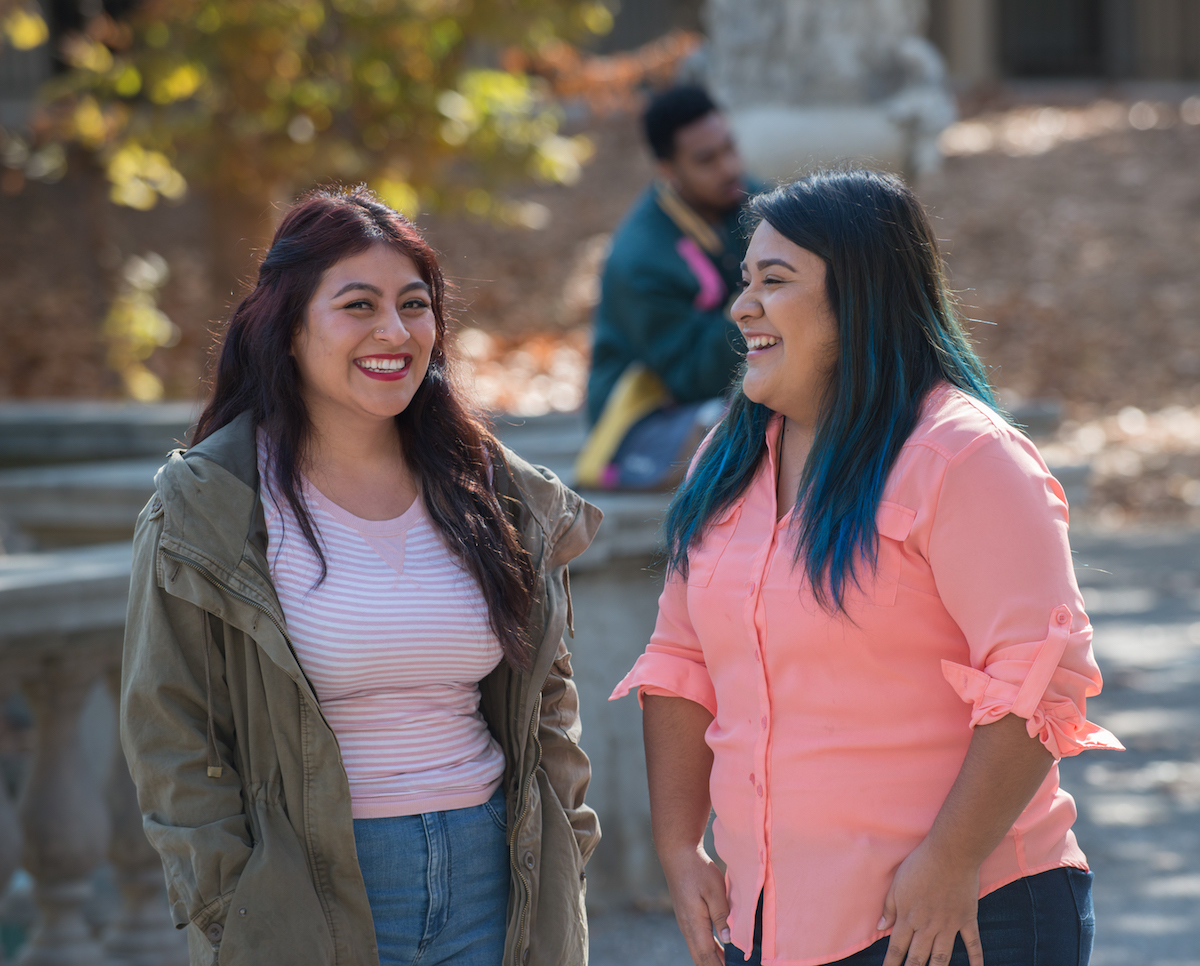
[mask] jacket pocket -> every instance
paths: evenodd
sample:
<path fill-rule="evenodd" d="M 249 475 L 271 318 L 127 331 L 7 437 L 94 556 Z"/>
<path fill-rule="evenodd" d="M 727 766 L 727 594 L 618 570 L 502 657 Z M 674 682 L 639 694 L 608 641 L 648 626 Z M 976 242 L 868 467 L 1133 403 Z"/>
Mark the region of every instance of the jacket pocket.
<path fill-rule="evenodd" d="M 740 500 L 721 513 L 714 523 L 708 525 L 698 546 L 688 552 L 688 587 L 706 587 L 710 584 L 716 569 L 734 533 L 740 520 L 742 504 Z"/>
<path fill-rule="evenodd" d="M 218 942 L 220 966 L 261 966 L 265 961 L 287 963 L 291 966 L 326 966 L 334 961 L 334 949 L 325 913 L 317 893 L 304 856 L 303 847 L 290 823 L 280 809 L 260 802 L 255 805 L 261 836 L 238 881 Z"/>

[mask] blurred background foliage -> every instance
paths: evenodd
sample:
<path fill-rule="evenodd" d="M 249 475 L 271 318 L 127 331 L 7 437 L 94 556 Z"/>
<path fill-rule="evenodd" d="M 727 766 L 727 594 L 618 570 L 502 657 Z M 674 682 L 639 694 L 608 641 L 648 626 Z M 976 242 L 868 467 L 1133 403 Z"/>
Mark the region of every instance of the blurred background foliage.
<path fill-rule="evenodd" d="M 114 0 L 81 5 L 78 29 L 51 29 L 55 19 L 34 0 L 0 0 L 0 53 L 51 44 L 56 70 L 42 85 L 26 127 L 1 132 L 6 194 L 19 193 L 28 181 L 58 182 L 70 167 L 88 169 L 105 180 L 108 201 L 140 212 L 183 200 L 190 190 L 202 193 L 210 224 L 208 261 L 216 291 L 236 293 L 252 251 L 265 248 L 279 214 L 295 196 L 320 183 L 368 184 L 382 199 L 410 216 L 461 213 L 496 224 L 535 229 L 545 226 L 546 207 L 512 198 L 512 188 L 526 183 L 574 184 L 594 149 L 586 134 L 564 132 L 564 102 L 604 111 L 628 105 L 645 79 L 669 76 L 679 58 L 696 48 L 697 38 L 673 34 L 642 51 L 599 57 L 580 49 L 612 29 L 613 13 L 599 0 Z M 109 367 L 119 376 L 126 395 L 143 400 L 162 398 L 164 385 L 144 364 L 151 353 L 178 340 L 178 332 L 157 307 L 156 296 L 164 281 L 124 262 L 111 265 L 107 313 L 101 328 Z"/>
<path fill-rule="evenodd" d="M 503 65 L 535 65 L 544 50 L 560 50 L 610 30 L 613 16 L 595 0 L 146 0 L 120 6 L 116 16 L 99 6 L 81 30 L 66 35 L 57 54 L 65 67 L 43 87 L 29 152 L 64 157 L 73 146 L 92 156 L 106 170 L 113 202 L 145 211 L 163 199 L 178 200 L 191 182 L 259 210 L 317 182 L 366 182 L 402 211 L 457 209 L 519 222 L 523 213 L 495 198 L 495 189 L 517 175 L 570 184 L 592 151 L 587 137 L 560 134 L 561 114 L 543 77 Z M 0 0 L 0 20 L 7 43 L 24 50 L 47 41 L 49 34 L 41 10 L 29 0 Z"/>

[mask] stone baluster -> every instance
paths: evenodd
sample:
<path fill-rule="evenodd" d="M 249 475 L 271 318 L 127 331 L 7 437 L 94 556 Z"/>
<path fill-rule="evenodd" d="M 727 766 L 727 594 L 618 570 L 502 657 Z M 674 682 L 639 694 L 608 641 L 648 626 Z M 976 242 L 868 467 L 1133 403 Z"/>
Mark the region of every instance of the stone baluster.
<path fill-rule="evenodd" d="M 109 854 L 121 900 L 121 910 L 104 937 L 104 949 L 112 960 L 130 966 L 188 966 L 187 935 L 174 927 L 166 898 L 163 868 L 159 857 L 144 835 L 141 812 L 123 752 L 118 745 L 114 755 L 107 790 L 107 797 L 112 823 L 112 836 Z M 119 704 L 119 667 L 112 667 L 107 674 L 107 684 Z"/>
<path fill-rule="evenodd" d="M 40 917 L 18 961 L 19 966 L 105 966 L 105 955 L 82 911 L 92 892 L 92 873 L 105 859 L 109 834 L 109 820 L 100 789 L 84 759 L 80 730 L 80 716 L 86 700 L 101 671 L 99 663 L 86 655 L 53 657 L 41 663 L 36 674 L 22 683 L 35 721 L 33 764 L 18 808 L 24 834 L 23 866 L 34 879 L 34 899 Z"/>

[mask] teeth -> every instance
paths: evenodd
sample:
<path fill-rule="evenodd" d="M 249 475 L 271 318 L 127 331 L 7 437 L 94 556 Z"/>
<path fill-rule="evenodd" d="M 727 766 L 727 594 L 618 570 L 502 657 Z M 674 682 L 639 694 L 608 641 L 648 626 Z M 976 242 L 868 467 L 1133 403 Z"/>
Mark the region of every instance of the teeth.
<path fill-rule="evenodd" d="M 755 336 L 747 338 L 747 344 L 748 350 L 755 350 L 764 348 L 775 345 L 780 341 L 778 337 L 767 336 Z"/>
<path fill-rule="evenodd" d="M 371 371 L 384 372 L 394 372 L 402 369 L 407 365 L 408 359 L 364 359 L 356 361 L 361 368 Z"/>

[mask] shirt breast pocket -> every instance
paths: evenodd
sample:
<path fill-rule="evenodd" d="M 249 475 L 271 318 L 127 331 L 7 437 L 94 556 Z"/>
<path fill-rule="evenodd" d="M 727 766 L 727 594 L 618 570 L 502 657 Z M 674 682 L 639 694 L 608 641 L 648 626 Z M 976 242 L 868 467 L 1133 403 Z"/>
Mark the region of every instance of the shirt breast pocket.
<path fill-rule="evenodd" d="M 877 563 L 873 577 L 869 571 L 859 576 L 864 585 L 861 590 L 850 581 L 849 586 L 850 596 L 876 606 L 894 607 L 896 600 L 903 561 L 903 544 L 910 532 L 915 519 L 916 512 L 908 507 L 888 501 L 881 501 L 877 510 L 875 524 L 878 537 Z"/>
<path fill-rule="evenodd" d="M 741 503 L 738 502 L 725 510 L 706 530 L 699 546 L 689 552 L 687 584 L 689 588 L 698 587 L 706 587 L 710 584 L 716 569 L 736 529 L 741 513 Z"/>

